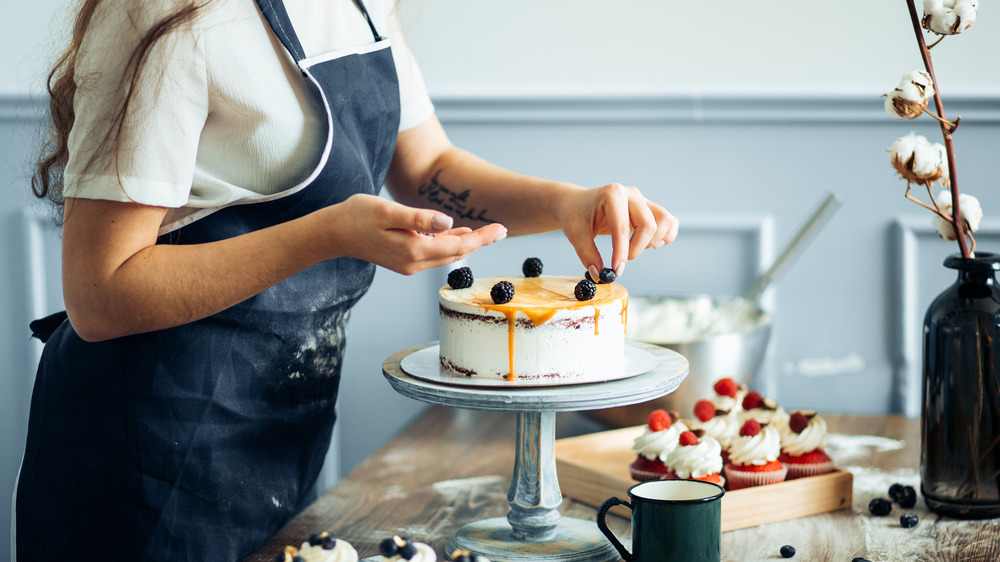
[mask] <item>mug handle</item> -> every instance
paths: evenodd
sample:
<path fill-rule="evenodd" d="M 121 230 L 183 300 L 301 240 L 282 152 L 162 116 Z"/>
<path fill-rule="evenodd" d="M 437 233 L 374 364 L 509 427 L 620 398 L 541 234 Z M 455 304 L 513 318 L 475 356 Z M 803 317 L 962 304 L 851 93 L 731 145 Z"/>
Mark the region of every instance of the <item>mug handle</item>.
<path fill-rule="evenodd" d="M 631 504 L 616 497 L 612 497 L 603 502 L 597 514 L 597 525 L 599 529 L 617 550 L 625 562 L 632 562 L 634 558 L 632 554 L 628 552 L 622 544 L 608 527 L 606 523 L 606 515 L 609 509 L 615 506 L 623 505 L 632 510 L 633 508 Z"/>

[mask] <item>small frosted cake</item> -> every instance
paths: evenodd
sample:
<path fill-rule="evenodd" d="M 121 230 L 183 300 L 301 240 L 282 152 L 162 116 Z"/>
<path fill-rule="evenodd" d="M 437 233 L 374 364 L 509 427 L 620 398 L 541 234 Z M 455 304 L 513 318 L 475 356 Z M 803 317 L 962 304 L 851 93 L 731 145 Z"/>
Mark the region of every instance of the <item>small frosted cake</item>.
<path fill-rule="evenodd" d="M 743 424 L 738 435 L 733 441 L 729 449 L 729 462 L 724 468 L 725 477 L 731 490 L 780 482 L 786 478 L 787 470 L 778 459 L 780 452 L 780 437 L 778 429 L 766 424 L 760 424 L 755 418 L 750 418 Z"/>
<path fill-rule="evenodd" d="M 665 462 L 670 472 L 664 479 L 687 479 L 704 481 L 724 485 L 724 479 L 719 475 L 723 468 L 720 443 L 712 437 L 705 434 L 700 430 L 682 432 L 679 437 L 679 444 L 667 457 Z"/>
<path fill-rule="evenodd" d="M 738 416 L 739 423 L 741 424 L 750 419 L 755 419 L 762 425 L 769 425 L 779 430 L 787 426 L 788 420 L 788 415 L 784 409 L 773 399 L 768 397 L 762 397 L 757 391 L 750 391 L 744 397 L 742 403 L 742 411 Z"/>
<path fill-rule="evenodd" d="M 584 382 L 606 380 L 620 376 L 624 366 L 624 335 L 627 316 L 627 290 L 618 283 L 592 283 L 577 277 L 540 276 L 536 277 L 501 277 L 470 280 L 470 285 L 462 288 L 444 287 L 440 289 L 440 362 L 442 375 L 507 379 L 552 379 Z M 581 283 L 586 290 L 581 296 Z"/>
<path fill-rule="evenodd" d="M 284 551 L 275 558 L 275 562 L 358 562 L 359 558 L 356 550 L 351 544 L 343 540 L 338 539 L 328 532 L 322 532 L 313 535 L 297 549 L 291 546 L 285 547 Z"/>
<path fill-rule="evenodd" d="M 658 480 L 667 475 L 669 470 L 665 462 L 668 456 L 679 444 L 679 436 L 689 428 L 679 420 L 675 413 L 659 409 L 650 413 L 643 433 L 633 441 L 633 449 L 636 454 L 636 458 L 629 466 L 630 473 L 635 480 L 640 481 Z"/>
<path fill-rule="evenodd" d="M 827 473 L 833 470 L 833 461 L 823 449 L 827 441 L 827 425 L 824 419 L 813 411 L 795 410 L 790 416 L 788 425 L 781 429 L 781 442 L 782 452 L 779 458 L 788 470 L 786 479 L 790 479 Z"/>
<path fill-rule="evenodd" d="M 400 561 L 419 562 L 436 562 L 437 558 L 435 551 L 428 545 L 420 542 L 413 541 L 406 537 L 402 537 L 398 535 L 394 535 L 393 537 L 385 539 L 379 544 L 380 560 L 383 562 L 396 562 Z"/>
<path fill-rule="evenodd" d="M 689 424 L 692 429 L 700 429 L 720 443 L 721 447 L 721 458 L 723 463 L 728 462 L 728 448 L 738 434 L 739 426 L 736 415 L 729 411 L 720 409 L 711 400 L 704 399 L 697 401 L 694 407 L 695 419 Z"/>

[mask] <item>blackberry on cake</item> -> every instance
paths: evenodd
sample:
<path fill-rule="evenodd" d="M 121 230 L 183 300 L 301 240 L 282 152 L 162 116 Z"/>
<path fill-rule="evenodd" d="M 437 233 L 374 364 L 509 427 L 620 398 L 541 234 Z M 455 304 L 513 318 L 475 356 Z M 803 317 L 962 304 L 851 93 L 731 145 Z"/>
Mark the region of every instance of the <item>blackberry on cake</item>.
<path fill-rule="evenodd" d="M 593 299 L 596 294 L 596 285 L 591 281 L 584 279 L 577 283 L 574 289 L 574 296 L 579 301 L 588 301 Z"/>
<path fill-rule="evenodd" d="M 472 286 L 474 279 L 470 267 L 462 267 L 451 271 L 448 275 L 448 285 L 454 289 L 464 289 Z"/>
<path fill-rule="evenodd" d="M 525 277 L 533 278 L 541 276 L 543 269 L 543 265 L 540 259 L 536 257 L 530 257 L 525 260 L 522 266 L 522 272 Z"/>
<path fill-rule="evenodd" d="M 495 304 L 504 304 L 509 302 L 513 299 L 515 292 L 514 286 L 508 281 L 500 281 L 493 286 L 490 293 L 492 299 Z"/>

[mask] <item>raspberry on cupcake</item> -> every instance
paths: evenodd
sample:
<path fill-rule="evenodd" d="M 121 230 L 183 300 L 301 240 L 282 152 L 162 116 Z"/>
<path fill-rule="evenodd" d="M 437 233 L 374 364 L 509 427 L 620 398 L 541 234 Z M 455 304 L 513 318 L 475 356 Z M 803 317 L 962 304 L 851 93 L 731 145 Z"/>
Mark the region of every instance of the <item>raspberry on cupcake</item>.
<path fill-rule="evenodd" d="M 702 399 L 695 403 L 694 410 L 695 419 L 689 424 L 692 429 L 702 429 L 706 435 L 715 439 L 721 446 L 721 457 L 724 465 L 728 460 L 727 450 L 733 438 L 737 435 L 739 427 L 735 417 L 728 411 L 720 409 L 710 400 Z"/>
<path fill-rule="evenodd" d="M 717 440 L 710 436 L 704 434 L 702 430 L 688 431 L 681 432 L 678 441 L 678 445 L 667 457 L 665 463 L 669 470 L 668 475 L 663 479 L 687 479 L 704 481 L 724 485 L 724 480 L 720 475 L 723 466 L 721 458 L 721 446 Z"/>
<path fill-rule="evenodd" d="M 747 389 L 746 385 L 736 382 L 733 378 L 726 377 L 714 382 L 713 389 L 716 394 L 711 400 L 718 410 L 722 410 L 738 415 L 742 409 L 741 405 L 744 397 L 747 393 Z"/>
<path fill-rule="evenodd" d="M 788 468 L 787 480 L 801 477 L 827 473 L 833 470 L 833 461 L 823 449 L 827 441 L 827 425 L 824 419 L 813 411 L 803 410 L 796 410 L 791 413 L 787 426 L 780 430 L 782 452 L 778 459 Z"/>
<path fill-rule="evenodd" d="M 779 430 L 768 424 L 761 424 L 757 419 L 749 418 L 741 427 L 738 435 L 729 447 L 729 462 L 723 469 L 731 490 L 780 482 L 786 478 L 787 470 L 778 458 L 780 454 L 780 441 Z"/>
<path fill-rule="evenodd" d="M 738 417 L 738 421 L 741 425 L 749 419 L 755 419 L 762 425 L 766 424 L 778 429 L 780 429 L 788 424 L 788 415 L 783 408 L 780 407 L 774 399 L 762 396 L 756 391 L 749 391 L 744 397 L 742 401 L 742 411 Z"/>
<path fill-rule="evenodd" d="M 633 448 L 637 456 L 634 462 L 629 466 L 632 477 L 638 481 L 659 480 L 667 473 L 668 469 L 664 462 L 669 454 L 678 446 L 680 434 L 689 428 L 680 420 L 676 413 L 663 410 L 655 410 L 649 414 L 644 433 L 634 440 Z"/>

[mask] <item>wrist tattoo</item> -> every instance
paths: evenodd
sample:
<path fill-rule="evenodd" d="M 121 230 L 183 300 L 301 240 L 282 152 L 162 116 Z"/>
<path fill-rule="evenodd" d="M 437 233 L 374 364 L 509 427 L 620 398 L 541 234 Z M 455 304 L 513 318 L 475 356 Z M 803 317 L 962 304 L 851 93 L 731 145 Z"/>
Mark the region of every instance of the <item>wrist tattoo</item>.
<path fill-rule="evenodd" d="M 418 190 L 418 194 L 434 205 L 442 209 L 457 218 L 476 222 L 489 223 L 498 222 L 488 217 L 488 209 L 478 209 L 468 203 L 471 190 L 467 189 L 460 192 L 455 192 L 440 182 L 439 176 L 444 170 L 439 168 L 431 178 L 429 182 L 421 185 Z"/>

